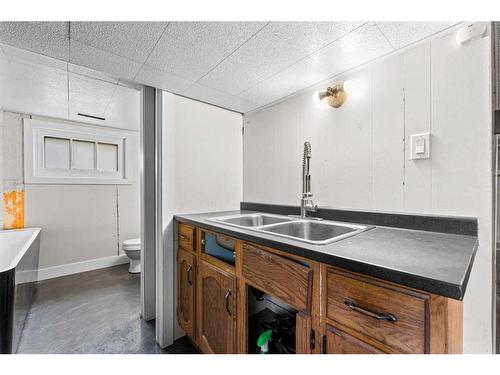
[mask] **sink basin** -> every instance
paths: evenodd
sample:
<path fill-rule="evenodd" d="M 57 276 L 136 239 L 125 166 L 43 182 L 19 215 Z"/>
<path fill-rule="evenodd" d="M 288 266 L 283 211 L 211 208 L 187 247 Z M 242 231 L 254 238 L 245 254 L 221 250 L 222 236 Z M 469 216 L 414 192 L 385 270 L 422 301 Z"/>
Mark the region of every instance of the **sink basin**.
<path fill-rule="evenodd" d="M 259 230 L 301 241 L 316 244 L 326 244 L 352 236 L 370 228 L 365 226 L 341 223 L 323 221 L 299 220 L 300 221 L 295 221 L 268 226 Z"/>
<path fill-rule="evenodd" d="M 321 221 L 309 219 L 303 219 L 299 217 L 290 217 L 270 214 L 253 213 L 239 215 L 209 218 L 207 220 L 266 233 L 308 243 L 319 245 L 323 245 L 337 241 L 357 234 L 371 228 L 367 226 L 329 221 Z"/>
<path fill-rule="evenodd" d="M 292 219 L 287 217 L 271 215 L 259 214 L 244 214 L 246 215 L 241 215 L 229 217 L 213 218 L 209 219 L 209 220 L 221 222 L 237 226 L 246 227 L 257 227 L 280 223 L 287 222 L 291 221 Z"/>

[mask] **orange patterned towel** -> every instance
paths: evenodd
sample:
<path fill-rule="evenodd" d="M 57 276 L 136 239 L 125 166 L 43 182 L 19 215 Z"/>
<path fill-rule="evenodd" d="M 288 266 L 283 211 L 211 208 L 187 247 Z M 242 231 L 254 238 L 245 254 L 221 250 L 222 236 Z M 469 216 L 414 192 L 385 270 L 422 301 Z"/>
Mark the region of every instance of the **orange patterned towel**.
<path fill-rule="evenodd" d="M 4 229 L 19 229 L 24 228 L 24 191 L 11 191 L 3 193 L 4 210 L 3 217 L 3 222 Z"/>

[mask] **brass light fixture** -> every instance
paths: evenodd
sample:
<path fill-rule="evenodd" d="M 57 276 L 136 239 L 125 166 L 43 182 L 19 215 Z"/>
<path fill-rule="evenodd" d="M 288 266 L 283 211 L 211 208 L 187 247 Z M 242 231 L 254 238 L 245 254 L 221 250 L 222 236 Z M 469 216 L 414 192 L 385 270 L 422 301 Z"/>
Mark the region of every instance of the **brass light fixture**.
<path fill-rule="evenodd" d="M 344 83 L 338 83 L 326 89 L 327 90 L 318 93 L 319 100 L 322 100 L 326 98 L 328 104 L 333 107 L 337 108 L 341 107 L 347 98 L 348 95 L 344 87 Z"/>

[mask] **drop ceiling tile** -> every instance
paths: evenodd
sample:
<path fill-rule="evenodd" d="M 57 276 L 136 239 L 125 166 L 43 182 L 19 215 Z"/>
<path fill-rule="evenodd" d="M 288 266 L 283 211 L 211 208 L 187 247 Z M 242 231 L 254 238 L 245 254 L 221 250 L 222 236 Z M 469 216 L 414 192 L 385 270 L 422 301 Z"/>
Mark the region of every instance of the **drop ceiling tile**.
<path fill-rule="evenodd" d="M 295 63 L 318 49 L 327 48 L 333 42 L 358 31 L 363 23 L 357 22 L 272 22 L 206 76 L 199 80 L 199 83 L 237 95 Z"/>
<path fill-rule="evenodd" d="M 378 25 L 383 33 L 388 39 L 394 48 L 398 49 L 428 37 L 438 32 L 457 24 L 457 22 L 377 22 Z"/>
<path fill-rule="evenodd" d="M 326 76 L 325 79 L 357 66 L 365 63 L 393 51 L 392 47 L 374 23 L 370 23 L 365 25 L 312 55 L 308 58 L 316 62 L 316 66 L 323 71 Z"/>
<path fill-rule="evenodd" d="M 72 64 L 79 65 L 109 74 L 109 75 L 132 80 L 140 69 L 141 64 L 125 58 L 97 48 L 89 46 L 72 39 L 70 47 L 70 61 Z"/>
<path fill-rule="evenodd" d="M 171 22 L 148 59 L 147 64 L 159 69 L 189 80 L 195 81 L 200 78 L 241 45 L 266 24 L 261 22 Z"/>
<path fill-rule="evenodd" d="M 244 99 L 257 103 L 261 105 L 265 105 L 294 93 L 321 81 L 327 77 L 328 73 L 321 69 L 317 61 L 309 58 L 305 58 L 299 62 L 240 94 L 238 96 Z"/>
<path fill-rule="evenodd" d="M 226 59 L 218 66 L 199 81 L 199 83 L 232 94 L 237 94 L 245 90 L 294 63 L 307 54 L 295 46 L 282 39 L 274 34 L 268 26 L 263 29 L 233 54 Z"/>
<path fill-rule="evenodd" d="M 271 22 L 268 26 L 273 33 L 285 42 L 292 45 L 308 54 L 318 50 L 319 49 L 345 35 L 363 24 L 363 22 Z"/>
<path fill-rule="evenodd" d="M 169 22 L 70 22 L 70 38 L 85 44 L 137 62 L 143 63 L 157 42 L 168 23 Z"/>
<path fill-rule="evenodd" d="M 201 101 L 235 111 L 243 113 L 249 111 L 258 107 L 260 105 L 241 98 L 221 92 L 217 90 L 198 84 L 194 84 L 181 95 Z"/>
<path fill-rule="evenodd" d="M 69 57 L 68 22 L 0 22 L 0 42 L 16 47 L 43 54 L 44 55 L 67 61 Z"/>
<path fill-rule="evenodd" d="M 177 93 L 182 91 L 186 89 L 194 83 L 177 76 L 165 72 L 154 68 L 150 66 L 144 65 L 140 70 L 134 80 L 137 82 L 147 85 L 165 90 L 170 92 Z"/>
<path fill-rule="evenodd" d="M 273 76 L 238 95 L 243 98 L 263 105 L 282 98 L 353 68 L 390 52 L 392 48 L 375 24 L 371 23 L 363 26 L 305 58 Z"/>

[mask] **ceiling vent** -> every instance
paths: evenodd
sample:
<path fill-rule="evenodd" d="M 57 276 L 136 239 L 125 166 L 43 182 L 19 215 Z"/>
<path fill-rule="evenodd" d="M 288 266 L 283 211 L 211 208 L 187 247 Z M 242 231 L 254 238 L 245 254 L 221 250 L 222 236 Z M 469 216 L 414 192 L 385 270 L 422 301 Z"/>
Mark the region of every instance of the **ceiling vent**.
<path fill-rule="evenodd" d="M 79 117 L 80 116 L 94 119 L 99 120 L 105 121 L 105 118 L 82 113 L 77 113 Z"/>

